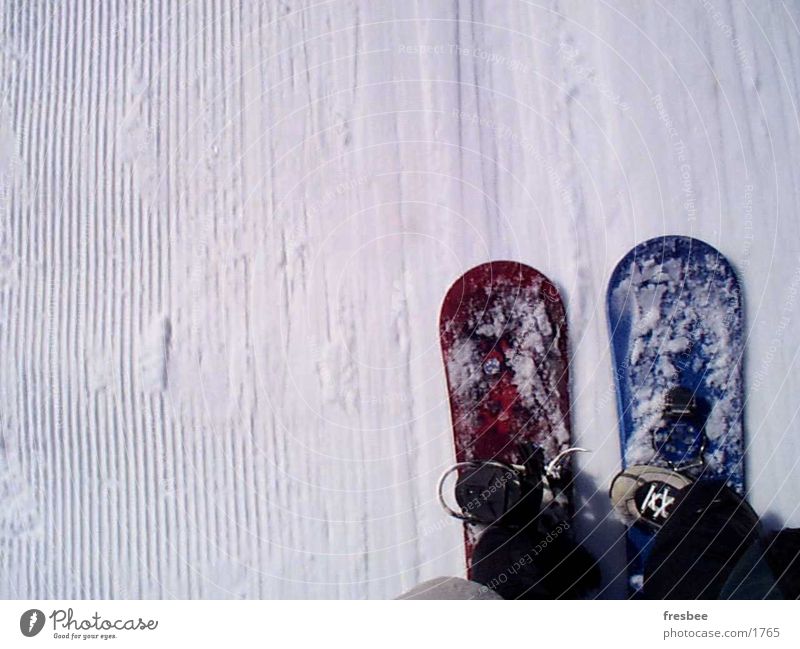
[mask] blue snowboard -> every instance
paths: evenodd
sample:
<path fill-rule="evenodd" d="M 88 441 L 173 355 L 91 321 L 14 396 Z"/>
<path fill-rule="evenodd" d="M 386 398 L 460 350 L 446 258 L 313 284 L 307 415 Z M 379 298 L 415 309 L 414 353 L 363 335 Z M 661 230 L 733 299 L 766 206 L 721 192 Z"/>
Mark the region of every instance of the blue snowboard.
<path fill-rule="evenodd" d="M 743 496 L 744 490 L 743 378 L 743 316 L 740 285 L 728 261 L 716 249 L 698 240 L 681 236 L 664 236 L 637 245 L 618 264 L 611 277 L 606 298 L 616 386 L 623 467 L 638 464 L 652 464 L 675 468 L 697 479 L 721 479 Z M 705 408 L 704 430 L 693 439 L 664 437 L 663 398 L 672 387 L 687 387 Z M 644 563 L 655 532 L 631 526 L 627 536 L 629 586 L 634 595 L 641 589 Z"/>

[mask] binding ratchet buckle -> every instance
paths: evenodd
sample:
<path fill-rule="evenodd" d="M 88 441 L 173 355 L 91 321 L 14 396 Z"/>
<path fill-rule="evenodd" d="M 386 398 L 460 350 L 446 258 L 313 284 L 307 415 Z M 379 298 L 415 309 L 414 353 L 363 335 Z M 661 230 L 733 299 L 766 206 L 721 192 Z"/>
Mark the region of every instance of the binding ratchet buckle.
<path fill-rule="evenodd" d="M 668 391 L 664 399 L 661 425 L 651 431 L 651 442 L 657 458 L 664 460 L 673 471 L 684 471 L 704 466 L 708 439 L 705 432 L 705 422 L 708 412 L 708 407 L 705 401 L 696 397 L 693 391 L 684 387 L 676 387 Z"/>
<path fill-rule="evenodd" d="M 587 451 L 583 448 L 576 447 L 565 449 L 545 465 L 543 448 L 528 441 L 519 444 L 520 456 L 524 459 L 520 465 L 496 460 L 475 460 L 456 463 L 444 472 L 438 481 L 437 493 L 440 504 L 450 516 L 469 523 L 489 525 L 501 519 L 509 522 L 529 520 L 537 514 L 541 508 L 545 483 L 554 494 L 564 488 L 562 470 L 566 459 L 573 453 Z M 458 477 L 455 486 L 455 497 L 459 510 L 450 506 L 444 495 L 444 486 L 449 476 L 457 471 Z"/>

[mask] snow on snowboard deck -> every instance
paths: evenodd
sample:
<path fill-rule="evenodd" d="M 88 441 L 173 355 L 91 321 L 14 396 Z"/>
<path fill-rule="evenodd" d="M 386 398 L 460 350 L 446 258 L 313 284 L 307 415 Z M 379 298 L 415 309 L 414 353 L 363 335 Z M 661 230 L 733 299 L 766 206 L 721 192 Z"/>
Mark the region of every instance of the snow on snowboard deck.
<path fill-rule="evenodd" d="M 445 296 L 440 317 L 440 337 L 446 371 L 454 435 L 456 462 L 488 459 L 519 463 L 518 442 L 526 439 L 543 447 L 546 462 L 570 446 L 568 376 L 567 323 L 563 303 L 555 286 L 541 272 L 517 262 L 494 261 L 473 268 L 456 281 Z M 465 528 L 466 559 L 469 566 L 478 531 L 468 524 Z M 567 460 L 561 474 L 569 478 L 569 464 Z"/>
<path fill-rule="evenodd" d="M 687 387 L 708 406 L 705 430 L 707 445 L 703 454 L 704 466 L 694 470 L 698 479 L 723 479 L 740 494 L 744 494 L 743 382 L 742 376 L 743 334 L 741 291 L 737 278 L 727 260 L 714 248 L 698 240 L 681 236 L 664 236 L 639 244 L 619 262 L 610 279 L 607 300 L 613 368 L 616 381 L 623 465 L 663 463 L 656 455 L 652 435 L 662 422 L 662 401 L 668 389 L 678 386 Z M 632 526 L 627 536 L 629 586 L 634 593 L 641 588 L 644 562 L 655 533 Z"/>

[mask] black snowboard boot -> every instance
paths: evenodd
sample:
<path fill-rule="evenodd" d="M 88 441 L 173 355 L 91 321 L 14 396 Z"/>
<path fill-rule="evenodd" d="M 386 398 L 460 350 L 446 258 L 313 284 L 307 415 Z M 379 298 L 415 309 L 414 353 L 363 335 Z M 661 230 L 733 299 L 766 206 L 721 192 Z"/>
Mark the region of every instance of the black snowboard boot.
<path fill-rule="evenodd" d="M 655 537 L 653 547 L 645 567 L 644 596 L 649 599 L 715 599 L 719 598 L 737 563 L 750 548 L 759 542 L 760 531 L 758 517 L 749 505 L 733 491 L 720 482 L 702 481 L 693 484 L 685 493 Z"/>
<path fill-rule="evenodd" d="M 694 481 L 682 474 L 665 468 L 648 465 L 635 465 L 624 470 L 613 480 L 610 493 L 614 509 L 627 524 L 648 527 L 657 531 L 645 564 L 643 595 L 646 599 L 716 599 L 728 593 L 744 593 L 749 587 L 745 582 L 754 579 L 754 572 L 746 569 L 742 576 L 743 584 L 731 582 L 736 579 L 736 566 L 746 553 L 758 547 L 760 542 L 759 519 L 750 506 L 732 490 L 719 481 Z"/>
<path fill-rule="evenodd" d="M 501 468 L 489 462 L 457 483 L 456 494 L 462 512 L 469 511 L 475 523 L 485 525 L 472 556 L 470 577 L 506 599 L 541 599 L 580 598 L 600 585 L 600 573 L 595 561 L 585 549 L 576 543 L 565 503 L 569 477 L 560 471 L 557 462 L 545 466 L 541 448 L 529 444 L 521 447 L 522 466 Z"/>

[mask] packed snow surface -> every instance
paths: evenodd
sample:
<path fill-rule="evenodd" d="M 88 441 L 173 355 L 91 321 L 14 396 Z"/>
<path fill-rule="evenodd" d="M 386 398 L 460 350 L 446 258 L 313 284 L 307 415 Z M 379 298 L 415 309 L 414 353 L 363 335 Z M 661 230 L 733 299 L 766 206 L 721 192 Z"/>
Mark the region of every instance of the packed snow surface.
<path fill-rule="evenodd" d="M 553 279 L 565 301 L 569 323 L 573 442 L 592 451 L 577 457 L 576 530 L 603 563 L 604 598 L 625 595 L 623 529 L 610 512 L 607 488 L 621 463 L 605 307 L 606 284 L 617 261 L 638 242 L 664 234 L 688 234 L 718 247 L 741 276 L 745 316 L 745 419 L 748 498 L 769 527 L 800 523 L 799 374 L 800 210 L 799 9 L 796 3 L 718 0 L 679 3 L 469 1 L 225 2 L 220 0 L 116 2 L 9 0 L 0 14 L 0 598 L 389 598 L 429 577 L 464 573 L 462 525 L 445 517 L 433 495 L 437 477 L 453 460 L 453 440 L 437 326 L 440 303 L 451 282 L 475 265 L 494 259 L 519 260 Z"/>

